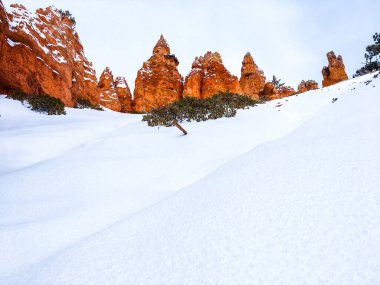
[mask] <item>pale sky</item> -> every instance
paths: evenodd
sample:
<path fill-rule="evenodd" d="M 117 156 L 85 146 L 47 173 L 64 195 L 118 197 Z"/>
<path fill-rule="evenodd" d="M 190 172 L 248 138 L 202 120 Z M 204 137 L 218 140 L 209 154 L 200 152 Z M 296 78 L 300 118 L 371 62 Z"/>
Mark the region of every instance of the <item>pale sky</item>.
<path fill-rule="evenodd" d="M 99 77 L 105 67 L 109 66 L 115 76 L 126 76 L 129 86 L 133 89 L 137 72 L 151 55 L 154 45 L 163 33 L 171 48 L 171 52 L 175 54 L 180 62 L 178 69 L 184 77 L 189 73 L 194 58 L 208 51 L 219 51 L 228 70 L 240 77 L 241 62 L 245 53 L 250 51 L 259 67 L 263 69 L 268 79 L 274 74 L 288 84 L 296 87 L 301 80 L 314 79 L 320 83 L 322 79 L 321 71 L 323 66 L 327 64 L 326 53 L 331 50 L 343 56 L 349 78 L 364 60 L 365 47 L 372 42 L 372 35 L 376 32 L 380 32 L 380 0 L 261 0 L 221 0 L 217 1 L 197 0 L 178 1 L 172 0 L 117 0 L 113 1 L 97 0 L 16 0 L 34 12 L 38 8 L 52 5 L 72 12 L 77 21 L 77 30 L 84 46 L 87 58 L 92 61 Z M 8 6 L 16 1 L 3 0 L 4 5 Z"/>

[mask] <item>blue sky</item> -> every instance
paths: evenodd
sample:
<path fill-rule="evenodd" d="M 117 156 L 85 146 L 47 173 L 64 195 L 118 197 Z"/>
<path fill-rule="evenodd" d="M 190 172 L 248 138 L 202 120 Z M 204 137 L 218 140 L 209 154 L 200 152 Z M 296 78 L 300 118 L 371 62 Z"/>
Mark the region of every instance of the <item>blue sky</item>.
<path fill-rule="evenodd" d="M 296 87 L 302 79 L 315 79 L 320 83 L 322 79 L 321 69 L 327 63 L 326 54 L 330 49 L 343 56 L 347 72 L 350 77 L 361 64 L 366 45 L 371 43 L 373 34 L 380 31 L 380 0 L 321 0 L 317 1 L 277 0 L 256 1 L 230 0 L 209 1 L 201 0 L 183 1 L 165 0 L 161 1 L 127 0 L 106 1 L 102 0 L 62 0 L 17 0 L 31 10 L 51 5 L 71 11 L 77 20 L 77 28 L 88 58 L 92 61 L 99 76 L 104 67 L 109 66 L 115 75 L 126 76 L 129 86 L 133 86 L 137 71 L 150 56 L 153 48 L 161 33 L 165 36 L 170 45 L 172 51 L 180 61 L 179 70 L 184 77 L 190 70 L 193 58 L 209 51 L 219 51 L 226 66 L 233 74 L 240 76 L 241 62 L 245 53 L 250 51 L 259 67 L 264 70 L 268 79 L 274 74 L 286 83 Z M 15 1 L 3 0 L 7 6 Z"/>

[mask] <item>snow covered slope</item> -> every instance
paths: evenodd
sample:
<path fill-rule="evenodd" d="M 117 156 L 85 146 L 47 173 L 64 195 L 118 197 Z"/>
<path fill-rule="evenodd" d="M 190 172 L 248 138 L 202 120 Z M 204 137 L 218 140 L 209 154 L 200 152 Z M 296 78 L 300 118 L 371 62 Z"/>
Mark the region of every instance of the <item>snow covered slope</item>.
<path fill-rule="evenodd" d="M 327 88 L 272 102 L 238 113 L 236 118 L 183 125 L 191 135 L 181 137 L 175 128 L 148 129 L 140 120 L 140 116 L 77 110 L 69 110 L 67 117 L 45 117 L 26 110 L 17 102 L 0 98 L 0 170 L 0 284 L 331 284 L 380 284 L 380 177 L 380 136 L 378 102 L 380 80 L 370 75 Z M 334 105 L 331 98 L 338 98 Z"/>

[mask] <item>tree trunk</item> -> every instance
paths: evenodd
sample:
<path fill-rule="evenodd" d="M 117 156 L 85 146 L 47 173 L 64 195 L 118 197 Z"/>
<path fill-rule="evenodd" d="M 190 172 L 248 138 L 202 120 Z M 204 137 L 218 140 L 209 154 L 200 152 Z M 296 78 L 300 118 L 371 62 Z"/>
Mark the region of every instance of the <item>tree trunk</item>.
<path fill-rule="evenodd" d="M 180 126 L 177 120 L 174 120 L 174 125 L 181 131 L 182 131 L 183 134 L 186 135 L 188 134 L 186 130 Z"/>

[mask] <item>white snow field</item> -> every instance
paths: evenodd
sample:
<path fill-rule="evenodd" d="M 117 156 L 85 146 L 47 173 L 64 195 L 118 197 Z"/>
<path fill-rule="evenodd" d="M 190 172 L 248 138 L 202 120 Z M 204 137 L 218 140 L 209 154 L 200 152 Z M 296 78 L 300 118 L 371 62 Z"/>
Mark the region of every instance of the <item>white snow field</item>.
<path fill-rule="evenodd" d="M 275 101 L 239 112 L 235 118 L 197 123 L 183 123 L 190 135 L 184 136 L 175 128 L 150 128 L 136 115 L 69 109 L 66 116 L 48 116 L 32 112 L 18 102 L 0 97 L 0 285 L 113 284 L 149 285 L 210 284 L 380 284 L 380 79 L 371 74 L 319 90 Z"/>

